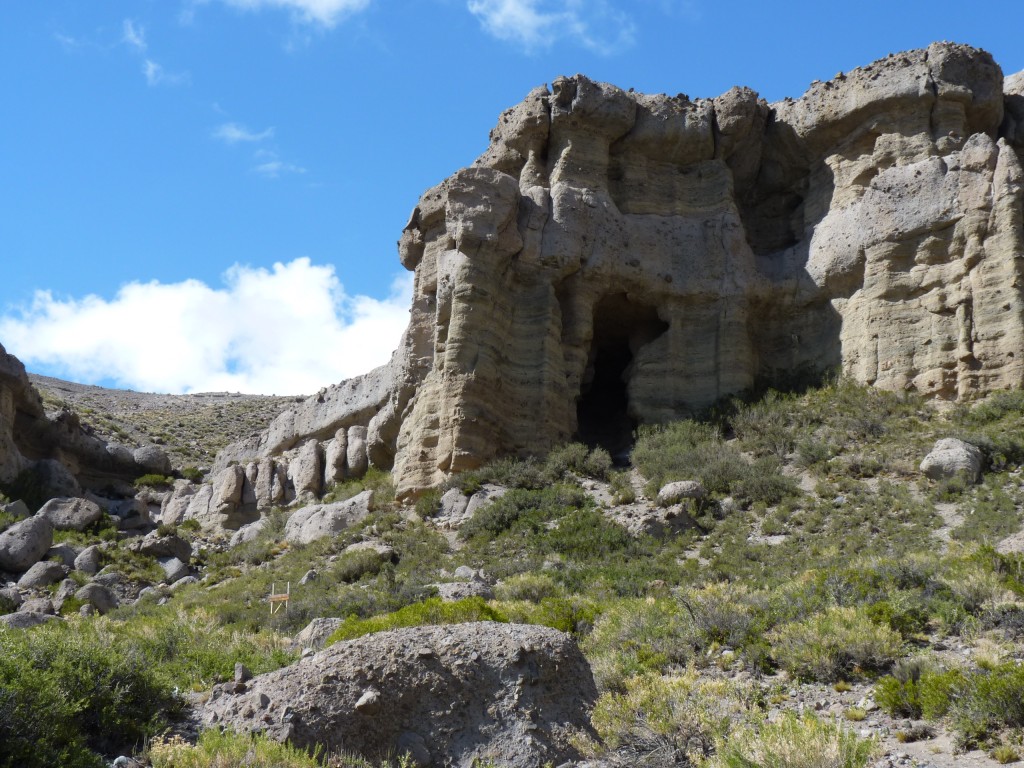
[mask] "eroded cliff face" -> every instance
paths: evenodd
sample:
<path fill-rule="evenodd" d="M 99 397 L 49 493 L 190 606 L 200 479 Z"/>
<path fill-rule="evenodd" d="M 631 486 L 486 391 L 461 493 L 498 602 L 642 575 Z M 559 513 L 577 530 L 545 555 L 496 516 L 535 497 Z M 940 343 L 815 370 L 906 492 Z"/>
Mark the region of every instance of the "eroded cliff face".
<path fill-rule="evenodd" d="M 399 492 L 407 495 L 498 455 L 539 453 L 575 436 L 624 450 L 634 424 L 676 418 L 765 377 L 837 367 L 859 381 L 890 389 L 914 389 L 933 398 L 960 399 L 1023 383 L 1024 311 L 1020 266 L 1024 250 L 1024 73 L 1006 79 L 988 54 L 965 46 L 939 44 L 897 55 L 813 86 L 802 98 L 769 105 L 748 89 L 738 87 L 715 99 L 642 95 L 579 77 L 557 79 L 502 115 L 485 155 L 422 196 L 398 244 L 402 263 L 416 274 L 409 329 L 390 366 L 328 390 L 279 421 L 249 446 L 235 446 L 217 463 L 271 456 L 306 440 L 340 440 L 339 428 L 366 427 L 367 460 L 394 469 Z"/>
<path fill-rule="evenodd" d="M 23 500 L 38 504 L 57 496 L 77 496 L 85 490 L 133 495 L 131 481 L 147 472 L 162 471 L 166 456 L 154 447 L 133 450 L 121 445 L 100 440 L 83 428 L 76 413 L 69 410 L 47 412 L 39 393 L 32 385 L 21 362 L 0 345 L 0 487 L 29 495 Z"/>

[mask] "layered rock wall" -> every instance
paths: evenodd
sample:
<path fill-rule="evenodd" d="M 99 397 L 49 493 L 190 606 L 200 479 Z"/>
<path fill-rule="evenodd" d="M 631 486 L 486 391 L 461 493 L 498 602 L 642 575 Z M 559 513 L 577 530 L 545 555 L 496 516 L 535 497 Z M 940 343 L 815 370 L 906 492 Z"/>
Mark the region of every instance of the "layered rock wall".
<path fill-rule="evenodd" d="M 769 105 L 748 89 L 736 88 L 715 99 L 642 95 L 579 77 L 557 79 L 502 115 L 485 155 L 422 196 L 398 244 L 402 263 L 416 274 L 409 330 L 389 366 L 326 391 L 278 420 L 255 442 L 224 452 L 217 465 L 249 461 L 244 475 L 260 477 L 258 463 L 314 439 L 323 459 L 306 486 L 310 491 L 338 476 L 339 440 L 352 444 L 353 429 L 365 427 L 366 462 L 394 469 L 400 493 L 412 493 L 500 454 L 536 454 L 576 435 L 616 450 L 626 447 L 634 424 L 671 419 L 780 374 L 836 368 L 866 384 L 958 400 L 1023 383 L 1024 313 L 1020 270 L 1024 247 L 1024 73 L 1005 79 L 987 52 L 945 42 L 894 56 L 813 86 L 803 97 Z"/>

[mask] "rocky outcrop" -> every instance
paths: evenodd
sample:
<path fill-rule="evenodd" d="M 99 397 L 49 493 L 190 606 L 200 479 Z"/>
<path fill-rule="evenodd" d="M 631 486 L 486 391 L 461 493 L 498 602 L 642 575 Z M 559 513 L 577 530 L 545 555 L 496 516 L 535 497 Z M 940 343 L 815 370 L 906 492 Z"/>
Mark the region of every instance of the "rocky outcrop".
<path fill-rule="evenodd" d="M 495 759 L 503 766 L 529 768 L 579 758 L 574 743 L 590 732 L 589 713 L 597 695 L 590 667 L 569 635 L 544 627 L 485 622 L 442 627 L 421 627 L 385 632 L 334 645 L 287 668 L 259 676 L 246 683 L 231 682 L 216 688 L 201 712 L 204 724 L 242 731 L 263 731 L 273 738 L 305 748 L 354 753 L 371 760 L 408 753 L 417 766 L 463 765 Z"/>
<path fill-rule="evenodd" d="M 262 436 L 223 452 L 218 467 L 234 461 L 260 467 L 313 439 L 323 446 L 323 479 L 361 471 L 364 451 L 351 449 L 365 427 L 365 458 L 372 466 L 393 467 L 400 496 L 411 494 L 500 454 L 534 455 L 574 436 L 621 453 L 637 423 L 673 419 L 754 384 L 837 368 L 862 383 L 956 401 L 1024 383 L 1024 298 L 1020 273 L 1024 248 L 1024 73 L 1006 79 L 987 52 L 943 42 L 896 55 L 814 85 L 800 98 L 768 104 L 746 87 L 712 99 L 632 93 L 576 75 L 535 90 L 501 117 L 481 158 L 422 195 L 400 239 L 400 259 L 416 276 L 409 328 L 389 366 L 331 388 L 279 417 Z"/>
<path fill-rule="evenodd" d="M 937 441 L 932 449 L 920 464 L 920 470 L 928 477 L 934 480 L 948 479 L 958 477 L 969 483 L 976 483 L 980 480 L 984 459 L 982 452 L 978 447 L 956 438 L 944 438 Z"/>
<path fill-rule="evenodd" d="M 107 492 L 112 486 L 126 495 L 133 493 L 131 481 L 148 472 L 169 469 L 167 457 L 162 450 L 153 446 L 144 446 L 133 451 L 124 446 L 106 442 L 90 434 L 73 411 L 66 409 L 47 411 L 39 394 L 30 381 L 21 362 L 0 345 L 0 488 L 7 488 L 12 494 L 29 496 L 24 500 L 37 507 L 51 498 L 80 496 L 85 489 Z"/>

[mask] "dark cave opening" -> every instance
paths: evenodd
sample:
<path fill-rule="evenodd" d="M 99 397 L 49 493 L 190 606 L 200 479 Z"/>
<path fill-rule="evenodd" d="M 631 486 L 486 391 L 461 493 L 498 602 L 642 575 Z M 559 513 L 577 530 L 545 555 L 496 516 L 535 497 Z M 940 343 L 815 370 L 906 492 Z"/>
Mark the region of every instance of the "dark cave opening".
<path fill-rule="evenodd" d="M 606 296 L 595 305 L 592 342 L 577 404 L 577 438 L 591 447 L 603 447 L 609 452 L 617 465 L 628 465 L 637 422 L 630 410 L 628 383 L 633 372 L 633 361 L 638 350 L 664 333 L 669 325 L 659 317 L 655 307 L 632 301 L 623 293 Z"/>

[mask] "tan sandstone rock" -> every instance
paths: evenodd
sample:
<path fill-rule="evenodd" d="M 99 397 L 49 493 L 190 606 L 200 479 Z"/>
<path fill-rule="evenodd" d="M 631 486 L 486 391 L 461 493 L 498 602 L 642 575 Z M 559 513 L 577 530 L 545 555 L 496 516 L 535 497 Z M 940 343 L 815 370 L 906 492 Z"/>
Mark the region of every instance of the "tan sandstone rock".
<path fill-rule="evenodd" d="M 326 390 L 281 416 L 257 439 L 227 448 L 216 464 L 280 456 L 311 438 L 326 444 L 325 483 L 340 476 L 339 434 L 345 431 L 346 474 L 357 477 L 367 466 L 393 467 L 399 495 L 411 495 L 499 455 L 537 455 L 574 436 L 625 453 L 636 424 L 677 418 L 762 380 L 777 382 L 836 368 L 859 382 L 953 401 L 1024 383 L 1024 261 L 1024 74 L 1005 79 L 989 53 L 943 42 L 890 57 L 813 86 L 800 98 L 768 104 L 747 88 L 735 88 L 712 100 L 632 93 L 576 75 L 537 89 L 501 116 L 484 155 L 423 194 L 399 240 L 399 259 L 416 274 L 410 324 L 390 364 Z"/>

